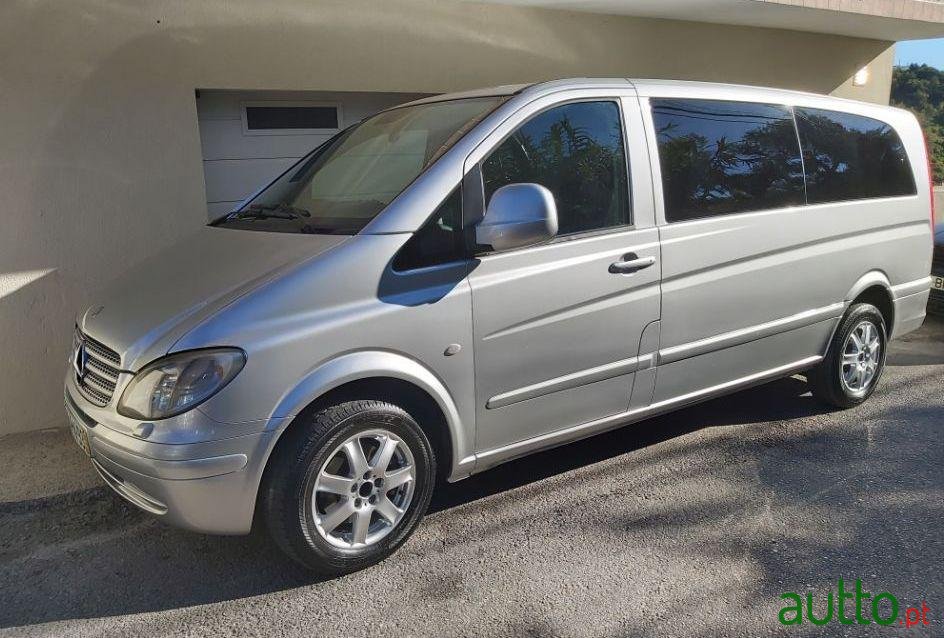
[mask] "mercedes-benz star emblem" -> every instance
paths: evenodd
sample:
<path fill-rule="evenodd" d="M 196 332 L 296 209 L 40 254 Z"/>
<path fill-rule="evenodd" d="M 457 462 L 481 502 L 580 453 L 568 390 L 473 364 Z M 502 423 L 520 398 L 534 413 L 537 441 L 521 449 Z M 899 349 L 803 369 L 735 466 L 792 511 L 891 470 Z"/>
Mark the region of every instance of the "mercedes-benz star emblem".
<path fill-rule="evenodd" d="M 85 374 L 88 356 L 85 350 L 85 345 L 83 341 L 78 341 L 72 363 L 75 370 L 76 374 L 79 379 L 83 378 Z"/>

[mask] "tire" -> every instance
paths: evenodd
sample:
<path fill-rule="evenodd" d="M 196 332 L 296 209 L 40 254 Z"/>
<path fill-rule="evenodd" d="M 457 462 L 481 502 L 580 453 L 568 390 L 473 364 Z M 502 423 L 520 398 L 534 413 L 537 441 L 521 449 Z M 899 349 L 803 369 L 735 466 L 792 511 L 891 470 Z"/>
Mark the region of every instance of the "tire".
<path fill-rule="evenodd" d="M 874 305 L 858 302 L 850 307 L 834 334 L 823 361 L 808 374 L 809 386 L 814 397 L 824 403 L 841 408 L 851 408 L 866 401 L 876 389 L 885 366 L 887 351 L 887 332 L 883 315 Z M 852 337 L 853 332 L 861 343 L 866 330 L 871 330 L 869 342 L 860 348 Z M 875 353 L 875 344 L 878 344 L 878 354 Z"/>
<path fill-rule="evenodd" d="M 262 510 L 271 537 L 287 555 L 322 577 L 334 577 L 368 567 L 390 556 L 413 532 L 426 512 L 435 483 L 436 461 L 432 446 L 422 429 L 406 411 L 392 404 L 375 400 L 359 400 L 340 403 L 310 415 L 302 415 L 272 456 L 262 489 Z"/>

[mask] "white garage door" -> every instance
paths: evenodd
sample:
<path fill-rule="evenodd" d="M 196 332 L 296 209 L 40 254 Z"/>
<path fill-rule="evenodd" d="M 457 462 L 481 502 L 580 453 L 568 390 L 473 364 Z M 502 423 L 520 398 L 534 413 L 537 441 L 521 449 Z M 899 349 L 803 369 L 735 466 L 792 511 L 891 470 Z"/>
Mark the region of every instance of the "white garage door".
<path fill-rule="evenodd" d="M 387 93 L 232 91 L 201 89 L 197 95 L 197 109 L 202 148 L 208 210 L 211 217 L 227 212 L 245 198 L 277 176 L 298 159 L 341 129 L 379 110 L 418 98 L 423 95 L 402 93 Z"/>

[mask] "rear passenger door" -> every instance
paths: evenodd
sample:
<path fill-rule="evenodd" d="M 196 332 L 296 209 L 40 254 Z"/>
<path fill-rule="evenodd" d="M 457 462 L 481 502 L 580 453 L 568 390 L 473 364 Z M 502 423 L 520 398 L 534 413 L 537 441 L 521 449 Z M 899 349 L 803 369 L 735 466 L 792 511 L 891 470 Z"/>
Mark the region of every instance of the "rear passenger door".
<path fill-rule="evenodd" d="M 513 455 L 517 444 L 571 426 L 626 411 L 638 369 L 651 367 L 648 358 L 640 362 L 640 340 L 646 326 L 659 318 L 659 242 L 652 216 L 651 185 L 638 104 L 631 94 L 624 113 L 620 94 L 578 92 L 573 99 L 552 95 L 526 108 L 486 141 L 480 157 L 472 158 L 471 175 L 480 175 L 485 204 L 497 189 L 511 183 L 540 183 L 556 197 L 560 234 L 549 242 L 521 249 L 481 253 L 469 276 L 473 302 L 477 448 L 485 458 Z M 617 273 L 613 263 L 646 258 L 648 266 L 631 274 Z M 626 128 L 633 128 L 635 143 L 626 144 Z"/>
<path fill-rule="evenodd" d="M 880 270 L 892 281 L 910 281 L 919 275 L 905 270 L 912 261 L 898 258 L 905 253 L 926 250 L 926 220 L 913 220 L 915 185 L 912 169 L 897 133 L 884 122 L 861 114 L 841 113 L 812 107 L 679 97 L 649 97 L 651 146 L 657 149 L 657 198 L 662 202 L 660 213 L 663 265 L 663 307 L 658 379 L 654 403 L 671 403 L 726 385 L 813 365 L 824 352 L 833 328 L 845 310 L 846 296 L 863 276 Z"/>
<path fill-rule="evenodd" d="M 705 99 L 650 98 L 652 147 L 658 149 L 658 197 L 662 200 L 661 225 L 663 268 L 663 303 L 661 340 L 655 403 L 671 402 L 820 354 L 834 319 L 842 312 L 841 297 L 824 301 L 815 282 L 826 275 L 829 258 L 808 245 L 817 223 L 807 211 L 802 159 L 791 106 Z"/>

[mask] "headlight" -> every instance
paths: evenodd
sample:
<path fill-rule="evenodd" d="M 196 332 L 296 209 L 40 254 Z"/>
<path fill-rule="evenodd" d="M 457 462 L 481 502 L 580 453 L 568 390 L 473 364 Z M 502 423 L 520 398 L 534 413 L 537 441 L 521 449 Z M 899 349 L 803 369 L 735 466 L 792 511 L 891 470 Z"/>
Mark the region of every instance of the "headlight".
<path fill-rule="evenodd" d="M 127 417 L 145 420 L 163 419 L 185 412 L 213 396 L 235 377 L 245 364 L 246 356 L 243 351 L 235 348 L 216 348 L 178 353 L 161 358 L 149 364 L 137 373 L 123 393 L 118 406 L 118 412 Z"/>

